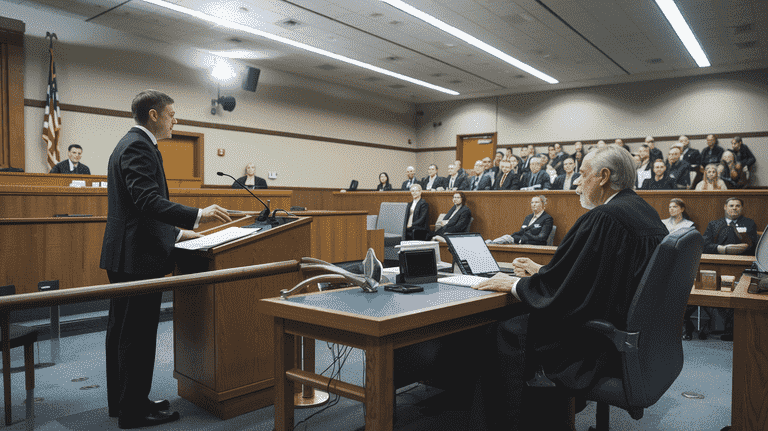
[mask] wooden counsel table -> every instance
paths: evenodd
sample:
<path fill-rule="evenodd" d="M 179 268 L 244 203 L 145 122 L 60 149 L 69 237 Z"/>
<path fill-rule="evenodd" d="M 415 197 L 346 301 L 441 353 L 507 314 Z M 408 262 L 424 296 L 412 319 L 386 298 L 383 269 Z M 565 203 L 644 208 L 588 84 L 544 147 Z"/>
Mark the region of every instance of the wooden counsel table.
<path fill-rule="evenodd" d="M 734 292 L 713 291 L 697 289 L 692 290 L 688 303 L 692 305 L 734 308 L 734 332 L 732 373 L 731 418 L 731 431 L 762 431 L 768 429 L 768 355 L 768 318 L 768 294 L 749 294 L 747 291 L 751 277 L 743 276 L 735 287 Z"/>
<path fill-rule="evenodd" d="M 294 383 L 307 384 L 366 404 L 366 430 L 393 430 L 394 381 L 393 366 L 395 349 L 481 326 L 494 321 L 493 311 L 512 303 L 514 297 L 505 293 L 487 292 L 435 283 L 425 284 L 424 292 L 405 295 L 386 291 L 380 286 L 378 293 L 363 293 L 359 287 L 294 296 L 284 300 L 279 298 L 264 299 L 259 302 L 259 312 L 274 317 L 275 351 L 275 430 L 280 431 L 292 430 L 294 423 Z M 297 336 L 334 342 L 364 350 L 366 359 L 365 388 L 335 380 L 331 382 L 326 377 L 305 371 L 297 367 L 294 355 Z"/>

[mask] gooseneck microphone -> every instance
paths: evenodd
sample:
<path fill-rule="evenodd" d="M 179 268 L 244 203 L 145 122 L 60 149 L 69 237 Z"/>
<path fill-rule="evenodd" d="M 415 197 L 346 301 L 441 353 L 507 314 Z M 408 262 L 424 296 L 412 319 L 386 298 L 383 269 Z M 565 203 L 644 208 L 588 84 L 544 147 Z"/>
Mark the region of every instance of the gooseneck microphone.
<path fill-rule="evenodd" d="M 231 178 L 244 189 L 247 191 L 261 203 L 265 208 L 260 214 L 256 221 L 262 222 L 266 221 L 269 217 L 270 211 L 269 206 L 263 202 L 260 198 L 250 191 L 250 189 L 243 184 L 239 180 L 232 176 L 219 171 L 217 174 L 219 176 L 226 176 Z"/>

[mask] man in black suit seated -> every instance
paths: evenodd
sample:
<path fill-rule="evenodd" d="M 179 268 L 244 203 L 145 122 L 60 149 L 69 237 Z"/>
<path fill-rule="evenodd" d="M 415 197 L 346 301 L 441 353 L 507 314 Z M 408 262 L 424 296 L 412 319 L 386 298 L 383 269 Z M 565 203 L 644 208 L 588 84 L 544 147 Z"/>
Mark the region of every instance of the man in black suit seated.
<path fill-rule="evenodd" d="M 51 169 L 49 173 L 71 174 L 86 175 L 91 175 L 90 169 L 85 165 L 80 162 L 83 150 L 81 146 L 77 144 L 73 144 L 68 147 L 68 159 L 60 162 Z"/>
<path fill-rule="evenodd" d="M 757 161 L 749 148 L 743 144 L 741 137 L 737 136 L 732 139 L 732 150 L 736 163 L 736 169 L 748 172 L 751 167 Z"/>
<path fill-rule="evenodd" d="M 418 184 L 420 182 L 415 179 L 415 170 L 413 166 L 408 166 L 406 170 L 407 178 L 401 185 L 401 190 L 409 191 L 414 184 Z"/>
<path fill-rule="evenodd" d="M 422 187 L 418 184 L 414 184 L 410 190 L 413 200 L 408 203 L 406 210 L 406 217 L 404 222 L 405 232 L 405 240 L 424 240 L 428 232 L 427 219 L 429 211 L 429 204 L 421 198 L 422 192 Z"/>
<path fill-rule="evenodd" d="M 572 157 L 568 157 L 562 163 L 564 174 L 557 176 L 552 186 L 552 190 L 574 190 L 577 188 L 576 179 L 580 177 L 578 172 L 574 172 L 576 164 Z"/>
<path fill-rule="evenodd" d="M 706 166 L 710 164 L 719 164 L 721 160 L 724 150 L 723 148 L 719 146 L 718 139 L 713 135 L 711 134 L 706 137 L 707 148 L 703 149 L 701 153 L 701 165 Z"/>
<path fill-rule="evenodd" d="M 434 190 L 444 190 L 446 185 L 446 178 L 438 176 L 438 168 L 436 164 L 431 164 L 428 168 L 428 176 L 422 179 L 421 184 L 423 190 L 433 191 Z"/>
<path fill-rule="evenodd" d="M 497 176 L 496 180 L 492 186 L 492 190 L 519 190 L 519 179 L 517 174 L 512 171 L 512 166 L 510 160 L 503 160 L 500 164 L 500 172 Z"/>
<path fill-rule="evenodd" d="M 488 175 L 484 175 L 485 168 L 482 160 L 475 161 L 474 169 L 475 175 L 469 178 L 469 191 L 490 190 L 493 184 L 490 177 Z"/>
<path fill-rule="evenodd" d="M 131 108 L 135 124 L 117 144 L 108 162 L 108 216 L 103 239 L 100 267 L 106 270 L 111 284 L 163 277 L 174 269 L 172 254 L 175 243 L 203 236 L 191 230 L 203 222 L 216 221 L 231 222 L 225 209 L 214 204 L 202 210 L 170 202 L 161 153 L 157 148 L 157 141 L 171 138 L 173 126 L 176 122 L 173 101 L 167 94 L 154 90 L 145 90 L 134 98 Z M 122 429 L 159 425 L 180 419 L 178 412 L 164 413 L 170 407 L 167 400 L 152 401 L 148 399 L 151 387 L 155 358 L 157 333 L 162 292 L 111 299 L 106 337 L 106 363 L 109 416 L 118 418 L 118 426 Z"/>
<path fill-rule="evenodd" d="M 691 171 L 689 163 L 681 159 L 681 150 L 678 145 L 671 147 L 668 153 L 667 168 L 667 174 L 674 179 L 676 188 L 681 189 L 686 189 L 690 187 L 690 173 Z"/>
<path fill-rule="evenodd" d="M 531 198 L 531 207 L 532 213 L 525 217 L 520 230 L 510 235 L 506 235 L 492 240 L 486 240 L 486 243 L 493 244 L 517 244 L 546 245 L 553 226 L 553 218 L 545 211 L 547 199 L 544 195 L 539 195 Z"/>
<path fill-rule="evenodd" d="M 653 161 L 659 159 L 663 159 L 663 153 L 657 148 L 655 148 L 655 139 L 651 136 L 647 136 L 645 139 L 645 143 L 648 147 L 649 153 L 649 158 L 652 167 Z"/>
<path fill-rule="evenodd" d="M 588 337 L 583 334 L 581 325 L 590 320 L 605 320 L 623 329 L 634 294 L 653 253 L 668 232 L 654 209 L 633 191 L 635 167 L 631 154 L 613 144 L 586 155 L 580 170 L 577 189 L 582 205 L 589 211 L 580 217 L 565 236 L 549 264 L 542 266 L 524 257 L 512 261 L 517 278 L 501 273 L 473 287 L 477 289 L 507 292 L 521 301 L 521 308 L 508 307 L 509 316 L 489 328 L 483 340 L 475 334 L 461 345 L 462 350 L 471 351 L 476 363 L 462 362 L 464 369 L 480 370 L 468 430 L 536 430 L 536 415 L 547 410 L 531 402 L 526 384 L 541 369 L 559 387 L 574 390 L 584 389 L 605 376 L 614 375 L 620 357 L 615 348 L 600 336 Z M 553 391 L 551 397 L 562 397 L 558 391 Z"/>
<path fill-rule="evenodd" d="M 446 179 L 446 190 L 452 191 L 459 190 L 467 190 L 469 187 L 469 183 L 468 178 L 466 174 L 458 173 L 455 163 L 448 166 L 448 171 L 449 175 Z"/>
<path fill-rule="evenodd" d="M 709 223 L 704 234 L 704 253 L 717 254 L 748 255 L 754 255 L 758 240 L 756 223 L 751 219 L 743 216 L 743 201 L 737 197 L 732 197 L 727 199 L 724 206 L 725 217 Z M 717 308 L 723 318 L 725 329 L 720 340 L 733 341 L 733 309 L 725 308 Z"/>
<path fill-rule="evenodd" d="M 500 170 L 500 164 L 502 160 L 503 160 L 505 156 L 504 151 L 498 149 L 493 160 L 491 170 L 492 170 L 494 174 L 494 178 L 497 178 Z"/>
<path fill-rule="evenodd" d="M 686 161 L 690 166 L 690 171 L 698 171 L 698 169 L 701 164 L 701 153 L 697 150 L 691 147 L 689 139 L 684 135 L 679 136 L 679 141 L 677 145 L 681 145 L 681 156 L 682 160 Z"/>
<path fill-rule="evenodd" d="M 529 166 L 531 171 L 524 173 L 520 182 L 521 190 L 549 190 L 551 186 L 549 173 L 541 169 L 542 167 L 541 159 L 538 156 L 531 159 Z"/>
<path fill-rule="evenodd" d="M 530 171 L 530 166 L 529 168 L 530 160 L 536 155 L 530 151 L 529 146 L 525 146 L 520 148 L 520 154 L 521 162 L 518 168 L 518 170 L 521 176 L 525 173 Z"/>

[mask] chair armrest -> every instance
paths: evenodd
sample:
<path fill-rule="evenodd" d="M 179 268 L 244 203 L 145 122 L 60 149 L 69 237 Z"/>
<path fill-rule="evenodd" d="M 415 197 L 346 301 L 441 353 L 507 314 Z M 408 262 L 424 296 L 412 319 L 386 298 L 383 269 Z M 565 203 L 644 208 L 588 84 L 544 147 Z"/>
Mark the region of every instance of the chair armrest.
<path fill-rule="evenodd" d="M 593 320 L 585 323 L 584 326 L 585 328 L 606 336 L 614 345 L 619 352 L 627 352 L 636 351 L 638 347 L 639 332 L 634 332 L 632 333 L 619 330 L 610 322 L 603 320 Z"/>

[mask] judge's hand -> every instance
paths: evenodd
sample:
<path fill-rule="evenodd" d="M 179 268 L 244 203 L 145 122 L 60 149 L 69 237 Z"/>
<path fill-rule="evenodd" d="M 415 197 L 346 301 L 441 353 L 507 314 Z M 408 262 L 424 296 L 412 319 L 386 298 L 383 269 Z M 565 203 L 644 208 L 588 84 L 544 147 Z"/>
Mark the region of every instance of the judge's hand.
<path fill-rule="evenodd" d="M 228 214 L 226 209 L 215 204 L 202 209 L 202 215 L 200 221 L 202 223 L 212 221 L 230 222 L 231 220 Z"/>
<path fill-rule="evenodd" d="M 512 262 L 514 271 L 516 276 L 523 277 L 530 276 L 538 272 L 543 265 L 539 265 L 528 258 L 521 257 L 513 260 Z"/>
<path fill-rule="evenodd" d="M 179 241 L 180 242 L 189 240 L 202 237 L 203 235 L 193 231 L 189 230 L 183 230 L 182 228 L 182 235 Z"/>
<path fill-rule="evenodd" d="M 473 289 L 487 291 L 505 292 L 509 293 L 514 285 L 514 283 L 519 279 L 500 272 L 489 279 L 478 284 L 472 287 Z"/>
<path fill-rule="evenodd" d="M 741 254 L 745 252 L 749 246 L 747 243 L 741 243 L 739 244 L 722 245 L 717 247 L 719 252 L 722 254 Z"/>

